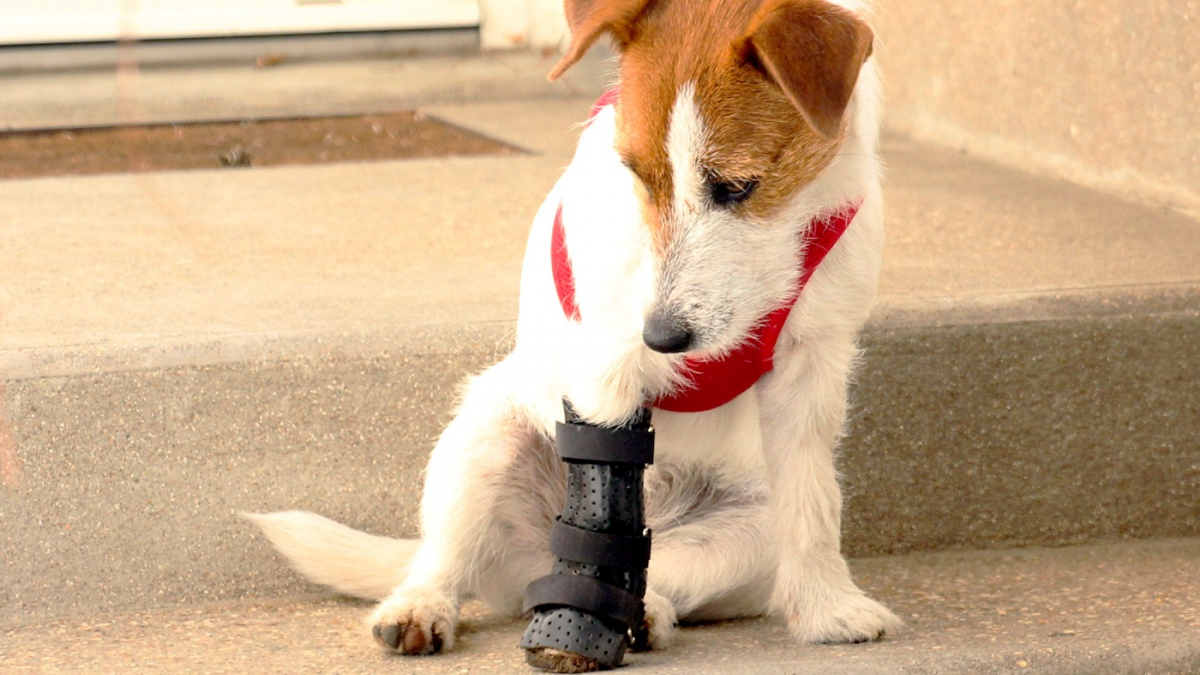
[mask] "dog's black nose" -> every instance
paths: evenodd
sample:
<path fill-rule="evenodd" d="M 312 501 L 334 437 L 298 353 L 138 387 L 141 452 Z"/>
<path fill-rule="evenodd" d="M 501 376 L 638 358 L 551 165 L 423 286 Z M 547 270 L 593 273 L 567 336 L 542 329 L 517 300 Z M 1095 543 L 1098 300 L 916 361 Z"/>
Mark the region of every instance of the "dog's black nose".
<path fill-rule="evenodd" d="M 655 351 L 668 354 L 685 352 L 692 344 L 694 335 L 684 323 L 659 312 L 654 312 L 644 320 L 643 339 L 646 345 Z"/>

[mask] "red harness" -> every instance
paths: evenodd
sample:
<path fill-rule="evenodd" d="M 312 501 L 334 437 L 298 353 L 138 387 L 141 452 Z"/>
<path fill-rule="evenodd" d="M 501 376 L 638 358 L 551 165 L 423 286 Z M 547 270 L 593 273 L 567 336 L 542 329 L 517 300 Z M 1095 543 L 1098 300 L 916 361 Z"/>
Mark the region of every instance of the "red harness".
<path fill-rule="evenodd" d="M 802 290 L 820 263 L 836 244 L 857 213 L 859 204 L 845 206 L 836 213 L 816 219 L 810 225 L 802 251 L 799 280 L 796 291 L 783 305 L 766 316 L 739 347 L 722 358 L 706 360 L 686 358 L 683 366 L 691 385 L 682 387 L 673 394 L 659 398 L 651 404 L 655 408 L 676 412 L 700 412 L 714 409 L 728 403 L 751 387 L 765 374 L 772 370 L 774 350 L 783 327 Z M 575 281 L 566 243 L 560 202 L 555 218 L 551 240 L 551 260 L 554 283 L 564 315 L 570 320 L 578 322 L 582 318 L 575 297 Z M 618 97 L 618 90 L 614 89 L 605 93 L 594 106 L 589 121 L 605 106 L 615 103 Z"/>

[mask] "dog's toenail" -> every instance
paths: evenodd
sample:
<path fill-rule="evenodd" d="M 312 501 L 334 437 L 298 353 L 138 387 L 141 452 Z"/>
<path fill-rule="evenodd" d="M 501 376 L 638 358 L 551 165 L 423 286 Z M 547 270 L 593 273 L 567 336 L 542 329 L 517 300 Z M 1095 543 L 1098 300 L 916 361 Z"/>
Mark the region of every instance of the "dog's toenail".
<path fill-rule="evenodd" d="M 400 631 L 399 626 L 393 624 L 382 628 L 376 624 L 374 631 L 376 638 L 390 648 L 395 649 L 399 647 L 400 639 Z"/>

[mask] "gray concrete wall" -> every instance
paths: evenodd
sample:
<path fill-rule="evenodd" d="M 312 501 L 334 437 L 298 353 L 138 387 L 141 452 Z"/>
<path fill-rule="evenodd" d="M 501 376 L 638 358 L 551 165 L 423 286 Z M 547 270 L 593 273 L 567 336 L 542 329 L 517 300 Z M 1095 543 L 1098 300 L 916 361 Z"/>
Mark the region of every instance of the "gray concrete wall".
<path fill-rule="evenodd" d="M 1027 170 L 1055 176 L 1144 201 L 1173 205 L 1196 213 L 1200 207 L 1200 0 L 1070 0 L 989 0 L 966 3 L 956 0 L 880 0 L 877 10 L 878 52 L 885 74 L 890 105 L 887 122 L 894 129 Z"/>

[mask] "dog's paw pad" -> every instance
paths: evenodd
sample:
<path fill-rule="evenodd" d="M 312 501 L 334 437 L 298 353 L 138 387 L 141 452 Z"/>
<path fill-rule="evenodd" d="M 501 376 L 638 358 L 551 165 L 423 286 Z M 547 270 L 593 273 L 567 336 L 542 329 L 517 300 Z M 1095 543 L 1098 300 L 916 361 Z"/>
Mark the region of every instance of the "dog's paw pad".
<path fill-rule="evenodd" d="M 567 651 L 543 647 L 526 649 L 526 661 L 530 666 L 553 673 L 581 673 L 598 671 L 602 668 L 599 662 L 581 655 Z"/>
<path fill-rule="evenodd" d="M 375 639 L 381 646 L 398 651 L 406 655 L 428 655 L 442 651 L 444 642 L 439 632 L 434 630 L 427 636 L 421 627 L 411 624 L 395 624 L 381 625 L 377 624 L 371 629 Z"/>
<path fill-rule="evenodd" d="M 452 648 L 454 639 L 455 612 L 452 604 L 447 601 L 416 604 L 406 602 L 402 599 L 390 599 L 379 606 L 371 620 L 373 637 L 382 647 L 408 655 L 430 655 Z"/>
<path fill-rule="evenodd" d="M 446 645 L 445 637 L 447 630 L 446 626 L 430 625 L 421 625 L 418 621 L 401 621 L 393 623 L 380 623 L 372 626 L 372 633 L 375 639 L 381 646 L 408 655 L 428 655 L 440 652 Z"/>

